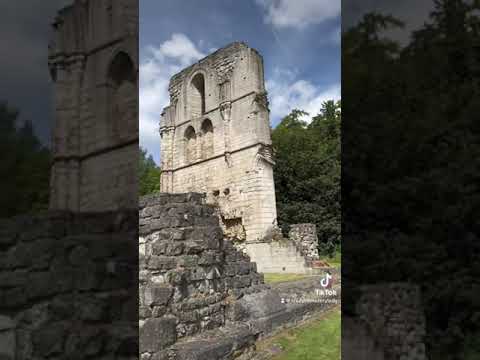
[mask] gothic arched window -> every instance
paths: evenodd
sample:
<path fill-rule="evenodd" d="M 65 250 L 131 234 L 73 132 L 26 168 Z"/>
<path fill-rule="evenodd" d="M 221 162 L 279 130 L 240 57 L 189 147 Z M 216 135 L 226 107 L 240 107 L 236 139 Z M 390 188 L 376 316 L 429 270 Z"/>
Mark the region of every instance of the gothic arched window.
<path fill-rule="evenodd" d="M 108 77 L 107 81 L 108 87 L 109 120 L 112 130 L 113 135 L 116 140 L 138 135 L 138 90 L 136 78 L 136 73 L 134 65 L 129 55 L 124 52 L 119 52 L 111 62 L 108 71 Z"/>
<path fill-rule="evenodd" d="M 195 118 L 200 116 L 205 113 L 205 80 L 203 74 L 199 73 L 192 78 L 190 85 L 188 100 L 190 103 L 190 118 Z"/>
<path fill-rule="evenodd" d="M 196 160 L 196 134 L 194 129 L 191 125 L 186 129 L 184 137 L 185 143 L 184 147 L 185 153 L 185 161 L 186 163 L 190 163 Z"/>
<path fill-rule="evenodd" d="M 210 158 L 213 154 L 213 137 L 214 139 L 213 127 L 212 123 L 209 119 L 205 119 L 202 124 L 201 128 L 202 132 L 202 138 L 201 153 L 202 159 Z"/>

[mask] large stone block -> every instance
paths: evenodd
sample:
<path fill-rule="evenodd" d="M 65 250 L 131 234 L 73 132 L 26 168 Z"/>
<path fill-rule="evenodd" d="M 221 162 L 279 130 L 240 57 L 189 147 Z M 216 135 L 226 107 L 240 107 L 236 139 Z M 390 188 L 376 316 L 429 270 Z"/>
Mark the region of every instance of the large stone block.
<path fill-rule="evenodd" d="M 32 338 L 34 351 L 41 357 L 49 357 L 63 352 L 64 348 L 65 339 L 67 334 L 67 329 L 65 323 L 57 323 L 53 324 L 49 324 L 35 331 L 34 332 Z"/>
<path fill-rule="evenodd" d="M 166 305 L 170 299 L 173 293 L 173 289 L 167 285 L 150 284 L 145 287 L 144 304 L 148 306 Z"/>
<path fill-rule="evenodd" d="M 0 359 L 12 360 L 15 359 L 16 351 L 16 341 L 15 332 L 16 324 L 14 320 L 8 317 L 0 315 Z"/>
<path fill-rule="evenodd" d="M 27 280 L 28 276 L 28 270 L 24 269 L 23 270 L 9 271 L 4 271 L 0 272 L 0 288 L 8 288 L 21 286 L 25 284 Z"/>
<path fill-rule="evenodd" d="M 44 271 L 40 272 L 33 272 L 29 274 L 29 282 L 30 286 L 27 289 L 28 298 L 32 299 L 50 296 L 50 295 L 54 294 L 58 290 L 55 285 L 52 281 L 54 278 L 49 271 Z"/>
<path fill-rule="evenodd" d="M 163 256 L 151 256 L 148 261 L 148 268 L 158 270 L 169 270 L 175 268 L 177 263 L 177 258 L 175 257 Z"/>
<path fill-rule="evenodd" d="M 239 314 L 244 314 L 251 318 L 259 318 L 271 315 L 286 309 L 286 305 L 281 302 L 281 298 L 277 292 L 273 290 L 266 290 L 261 292 L 253 294 L 246 295 L 238 301 L 238 305 L 237 310 Z"/>
<path fill-rule="evenodd" d="M 172 344 L 176 341 L 176 318 L 172 317 L 164 317 L 160 318 L 155 318 L 147 319 L 144 324 L 140 328 L 140 352 L 142 353 L 147 352 L 154 353 L 159 351 Z"/>
<path fill-rule="evenodd" d="M 178 266 L 180 266 L 186 268 L 196 268 L 199 263 L 199 259 L 201 258 L 197 255 L 184 255 L 180 257 L 179 257 L 177 261 Z M 192 272 L 196 272 L 194 271 L 192 270 Z"/>

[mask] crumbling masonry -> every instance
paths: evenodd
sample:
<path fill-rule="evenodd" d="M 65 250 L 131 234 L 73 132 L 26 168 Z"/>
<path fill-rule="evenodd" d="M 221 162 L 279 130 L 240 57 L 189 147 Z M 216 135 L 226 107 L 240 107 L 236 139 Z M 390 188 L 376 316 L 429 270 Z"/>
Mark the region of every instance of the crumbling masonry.
<path fill-rule="evenodd" d="M 137 207 L 138 117 L 138 6 L 137 0 L 105 1 L 85 1 L 75 0 L 73 4 L 61 10 L 53 23 L 54 37 L 49 47 L 49 67 L 53 83 L 55 116 L 52 137 L 53 164 L 51 176 L 50 208 L 57 210 L 84 211 L 98 211 Z"/>
<path fill-rule="evenodd" d="M 164 110 L 160 124 L 162 164 L 161 192 L 180 193 L 193 191 L 207 194 L 207 202 L 219 206 L 222 225 L 226 234 L 241 240 L 254 241 L 262 238 L 271 227 L 276 224 L 276 211 L 272 164 L 268 101 L 264 84 L 263 61 L 259 53 L 243 43 L 235 42 L 217 51 L 173 76 L 169 84 L 170 104 Z"/>
<path fill-rule="evenodd" d="M 254 344 L 257 339 L 285 326 L 293 324 L 314 313 L 332 307 L 333 303 L 283 303 L 282 298 L 314 293 L 319 287 L 320 277 L 312 277 L 299 286 L 274 289 L 264 284 L 263 275 L 256 270 L 256 265 L 243 253 L 235 248 L 229 240 L 225 238 L 213 205 L 206 204 L 205 195 L 196 193 L 176 194 L 161 193 L 141 198 L 139 211 L 140 223 L 140 310 L 140 351 L 142 359 L 183 360 L 205 359 L 218 360 L 238 359 L 249 360 L 253 359 Z"/>
<path fill-rule="evenodd" d="M 299 225 L 291 238 L 279 240 L 276 219 L 276 205 L 273 172 L 272 148 L 268 101 L 264 83 L 263 59 L 257 51 L 240 42 L 235 42 L 218 50 L 172 77 L 169 84 L 170 104 L 164 109 L 160 125 L 162 162 L 161 191 L 165 193 L 179 193 L 192 192 L 205 193 L 207 203 L 215 205 L 225 237 L 233 241 L 234 245 L 248 254 L 262 272 L 277 272 L 308 273 L 312 271 L 312 264 L 318 259 L 316 231 L 313 224 Z"/>

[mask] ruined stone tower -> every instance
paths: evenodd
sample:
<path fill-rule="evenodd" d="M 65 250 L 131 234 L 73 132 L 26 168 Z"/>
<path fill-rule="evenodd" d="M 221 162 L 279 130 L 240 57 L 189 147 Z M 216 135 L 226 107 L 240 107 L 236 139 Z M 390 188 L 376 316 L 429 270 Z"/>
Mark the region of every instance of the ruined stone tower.
<path fill-rule="evenodd" d="M 49 48 L 49 64 L 54 90 L 54 127 L 52 136 L 53 164 L 51 174 L 51 186 L 50 205 L 51 209 L 78 211 L 100 211 L 124 208 L 137 208 L 138 202 L 137 186 L 138 140 L 138 1 L 126 0 L 74 0 L 72 5 L 60 11 L 53 24 L 54 36 Z"/>
<path fill-rule="evenodd" d="M 225 233 L 251 241 L 261 239 L 267 230 L 276 223 L 276 211 L 271 152 L 271 140 L 268 103 L 264 83 L 263 60 L 257 51 L 240 42 L 235 42 L 215 52 L 173 76 L 169 84 L 170 104 L 164 109 L 160 125 L 162 166 L 161 191 L 177 193 L 194 191 L 207 193 L 207 203 L 218 204 Z"/>

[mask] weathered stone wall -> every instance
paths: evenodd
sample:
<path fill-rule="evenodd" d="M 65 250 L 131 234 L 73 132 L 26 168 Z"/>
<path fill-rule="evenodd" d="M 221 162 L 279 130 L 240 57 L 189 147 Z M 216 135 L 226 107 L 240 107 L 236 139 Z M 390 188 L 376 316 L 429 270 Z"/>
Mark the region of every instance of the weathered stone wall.
<path fill-rule="evenodd" d="M 377 359 L 394 360 L 398 359 L 419 360 L 426 360 L 425 338 L 425 317 L 421 301 L 420 289 L 414 285 L 406 283 L 389 283 L 391 284 L 365 286 L 361 287 L 355 311 L 356 316 L 343 323 L 343 331 L 345 335 L 342 345 L 345 355 L 354 354 L 357 359 Z"/>
<path fill-rule="evenodd" d="M 318 248 L 318 239 L 317 237 L 316 224 L 306 223 L 304 224 L 294 224 L 290 226 L 289 235 L 288 234 L 289 239 L 293 241 L 302 254 L 308 262 L 311 262 L 319 259 Z"/>
<path fill-rule="evenodd" d="M 73 214 L 66 212 L 56 212 L 34 217 L 24 216 L 0 221 L 0 359 L 70 359 L 101 358 L 112 356 L 134 359 L 138 357 L 138 281 L 137 274 L 138 260 L 136 253 L 138 246 L 138 216 L 136 212 Z"/>
<path fill-rule="evenodd" d="M 369 327 L 362 321 L 357 318 L 348 317 L 348 315 L 342 314 L 342 359 L 369 360 L 385 360 L 385 355 L 383 350 L 378 342 L 376 342 Z"/>
<path fill-rule="evenodd" d="M 207 193 L 207 202 L 217 204 L 220 209 L 225 228 L 233 227 L 243 228 L 243 232 L 235 230 L 238 235 L 244 234 L 243 240 L 251 241 L 260 239 L 276 221 L 276 211 L 271 152 L 271 142 L 268 103 L 264 86 L 263 61 L 258 52 L 244 44 L 236 42 L 222 48 L 172 77 L 170 84 L 170 104 L 164 111 L 160 126 L 162 141 L 162 168 L 161 191 L 179 193 L 191 191 Z M 199 103 L 203 97 L 203 112 L 198 113 Z"/>
<path fill-rule="evenodd" d="M 304 257 L 299 251 L 293 242 L 292 242 L 287 239 L 277 241 L 267 242 L 250 243 L 244 245 L 245 251 L 248 253 L 252 260 L 256 262 L 258 270 L 263 273 L 287 273 L 308 274 L 310 270 Z"/>
<path fill-rule="evenodd" d="M 257 273 L 255 263 L 250 262 L 248 257 L 235 249 L 231 243 L 223 240 L 223 234 L 213 206 L 205 204 L 205 195 L 191 194 L 160 194 L 143 197 L 140 201 L 140 327 L 141 352 L 145 358 L 171 345 L 184 336 L 189 336 L 224 325 L 228 319 L 227 312 L 228 304 L 243 295 L 257 292 L 265 288 L 262 274 Z"/>
<path fill-rule="evenodd" d="M 84 211 L 104 211 L 124 208 L 137 209 L 137 200 L 138 123 L 138 0 L 105 1 L 83 0 L 74 0 L 72 5 L 60 10 L 53 24 L 54 36 L 49 47 L 49 66 L 53 83 L 55 120 L 52 138 L 53 164 L 51 174 L 51 185 L 50 208 L 57 210 Z"/>

